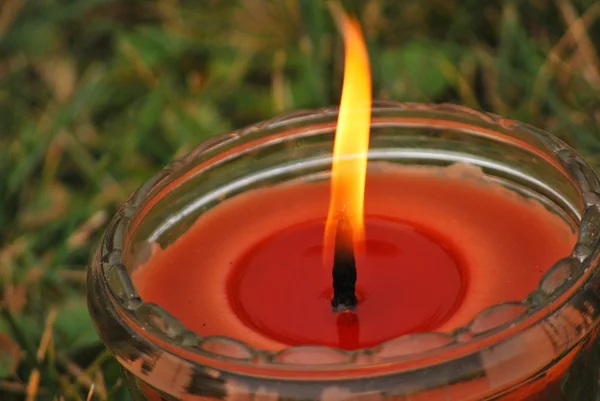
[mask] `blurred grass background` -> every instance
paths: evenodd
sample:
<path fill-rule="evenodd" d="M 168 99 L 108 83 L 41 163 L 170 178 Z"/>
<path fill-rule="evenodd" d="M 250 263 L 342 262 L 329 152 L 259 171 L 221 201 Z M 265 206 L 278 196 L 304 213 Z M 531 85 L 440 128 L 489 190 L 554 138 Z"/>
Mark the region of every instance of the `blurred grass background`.
<path fill-rule="evenodd" d="M 0 400 L 8 400 L 104 400 L 128 400 L 117 367 L 96 336 L 87 313 L 84 292 L 86 264 L 91 249 L 117 205 L 160 168 L 210 136 L 266 119 L 292 109 L 321 107 L 339 102 L 344 48 L 323 1 L 315 0 L 129 0 L 0 0 Z M 556 134 L 581 151 L 593 165 L 600 166 L 600 2 L 585 0 L 482 1 L 478 0 L 359 0 L 345 4 L 356 12 L 363 24 L 371 55 L 375 97 L 402 101 L 453 102 L 525 121 Z"/>

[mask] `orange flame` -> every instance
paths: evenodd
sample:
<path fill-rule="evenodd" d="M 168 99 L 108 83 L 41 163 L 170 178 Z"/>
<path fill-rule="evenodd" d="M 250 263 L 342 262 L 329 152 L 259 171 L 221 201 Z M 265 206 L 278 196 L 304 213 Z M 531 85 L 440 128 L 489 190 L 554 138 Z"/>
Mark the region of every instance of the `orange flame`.
<path fill-rule="evenodd" d="M 359 23 L 342 12 L 334 8 L 333 13 L 343 34 L 345 43 L 345 56 L 344 79 L 334 145 L 331 185 L 331 193 L 329 209 L 325 232 L 325 246 L 326 252 L 331 252 L 334 242 L 338 219 L 343 215 L 347 217 L 352 226 L 353 232 L 353 243 L 356 244 L 364 238 L 364 198 L 371 113 L 371 83 L 370 68 L 367 50 Z"/>

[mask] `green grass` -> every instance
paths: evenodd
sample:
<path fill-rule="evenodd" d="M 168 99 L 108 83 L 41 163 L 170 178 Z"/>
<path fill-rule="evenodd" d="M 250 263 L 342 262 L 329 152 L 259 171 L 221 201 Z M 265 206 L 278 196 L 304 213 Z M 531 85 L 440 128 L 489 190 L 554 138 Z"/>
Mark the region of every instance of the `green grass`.
<path fill-rule="evenodd" d="M 84 279 L 89 253 L 118 204 L 161 167 L 208 137 L 295 109 L 319 107 L 338 103 L 341 83 L 343 47 L 323 1 L 308 0 L 115 1 L 111 0 L 3 0 L 0 4 L 0 328 L 0 400 L 24 400 L 28 383 L 39 373 L 38 399 L 85 400 L 91 384 L 95 382 L 94 399 L 128 400 L 117 367 L 96 336 L 88 316 L 84 299 Z M 522 120 L 554 133 L 580 150 L 594 166 L 600 164 L 600 3 L 589 0 L 482 1 L 478 0 L 374 0 L 344 2 L 361 17 L 371 54 L 375 97 L 402 101 L 453 102 Z M 18 354 L 18 367 L 9 363 Z"/>

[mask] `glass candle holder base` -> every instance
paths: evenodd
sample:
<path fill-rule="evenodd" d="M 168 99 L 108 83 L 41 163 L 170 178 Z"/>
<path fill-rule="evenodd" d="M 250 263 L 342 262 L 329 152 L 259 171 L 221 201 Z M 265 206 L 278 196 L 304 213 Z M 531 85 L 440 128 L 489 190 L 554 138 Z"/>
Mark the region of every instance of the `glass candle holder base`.
<path fill-rule="evenodd" d="M 191 330 L 161 306 L 145 301 L 132 278 L 159 249 L 167 249 L 210 211 L 231 200 L 258 189 L 300 182 L 328 181 L 337 112 L 335 108 L 293 113 L 209 140 L 183 158 L 167 166 L 131 196 L 114 217 L 91 260 L 88 278 L 88 305 L 99 335 L 122 366 L 125 380 L 135 400 L 366 400 L 430 401 L 487 400 L 592 401 L 597 399 L 600 350 L 597 335 L 600 304 L 600 183 L 592 168 L 572 149 L 549 134 L 522 123 L 452 105 L 430 105 L 384 102 L 373 105 L 369 164 L 384 163 L 402 168 L 425 167 L 444 168 L 458 163 L 474 166 L 490 185 L 505 188 L 520 199 L 531 200 L 564 221 L 577 238 L 571 253 L 546 266 L 530 266 L 543 271 L 542 278 L 523 299 L 509 300 L 481 309 L 467 323 L 449 329 L 405 334 L 368 348 L 346 349 L 316 345 L 267 348 L 240 336 L 210 335 Z M 209 255 L 217 250 L 199 244 L 199 255 Z"/>

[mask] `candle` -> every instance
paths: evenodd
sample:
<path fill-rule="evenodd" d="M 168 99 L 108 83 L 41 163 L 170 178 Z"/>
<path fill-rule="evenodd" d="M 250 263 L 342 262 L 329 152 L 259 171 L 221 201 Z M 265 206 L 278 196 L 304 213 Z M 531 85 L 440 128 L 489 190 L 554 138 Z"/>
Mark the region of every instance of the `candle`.
<path fill-rule="evenodd" d="M 329 207 L 330 136 L 335 131 L 336 109 L 280 120 L 218 139 L 165 169 L 133 195 L 114 217 L 92 261 L 88 278 L 88 299 L 91 313 L 100 335 L 123 367 L 124 376 L 136 399 L 269 399 L 278 397 L 311 400 L 420 398 L 437 401 L 488 398 L 502 393 L 509 400 L 577 399 L 582 391 L 595 391 L 598 313 L 597 242 L 600 231 L 594 173 L 575 153 L 546 134 L 526 130 L 518 124 L 493 124 L 474 112 L 455 108 L 395 104 L 375 107 L 371 124 L 372 159 L 366 179 L 364 260 L 357 259 L 357 291 L 360 302 L 353 312 L 336 314 L 331 307 L 331 267 L 322 262 L 323 230 Z M 241 278 L 260 279 L 249 260 L 280 246 L 275 241 L 290 235 L 303 239 L 284 256 L 293 263 L 302 262 L 297 255 L 318 261 L 303 275 L 287 275 L 273 263 L 270 278 L 259 287 Z M 395 305 L 382 298 L 381 309 L 395 317 L 381 324 L 364 316 L 371 295 L 363 289 L 375 280 L 372 256 L 387 275 L 384 261 L 416 260 L 419 265 L 404 269 L 403 279 L 378 281 L 377 296 L 392 295 Z M 284 302 L 274 294 L 286 286 L 304 297 L 303 309 L 316 311 L 301 338 L 284 336 L 280 326 L 297 322 L 292 301 Z M 418 308 L 449 304 L 455 305 L 420 327 L 405 325 L 409 318 L 422 318 Z M 272 307 L 267 327 L 247 317 L 260 318 L 262 300 Z M 455 287 L 450 279 L 436 280 L 442 268 L 445 274 L 458 273 Z M 431 247 L 417 255 L 416 245 L 405 247 L 405 241 Z M 433 263 L 436 254 L 450 263 Z M 324 316 L 336 316 L 328 322 L 318 320 Z M 302 347 L 317 337 L 320 343 Z M 244 300 L 257 294 L 268 298 Z M 406 297 L 420 297 L 417 303 Z"/>
<path fill-rule="evenodd" d="M 286 118 L 216 139 L 163 171 L 131 197 L 115 217 L 93 259 L 88 278 L 89 308 L 100 334 L 123 367 L 124 376 L 135 399 L 230 400 L 379 400 L 386 399 L 431 400 L 496 399 L 510 400 L 587 399 L 597 392 L 596 332 L 600 315 L 599 277 L 600 185 L 592 170 L 567 146 L 544 133 L 501 118 L 451 106 L 392 105 L 376 108 L 372 121 L 367 55 L 357 22 L 337 15 L 346 39 L 346 75 L 339 113 L 329 110 Z M 334 158 L 329 153 L 335 122 Z"/>
<path fill-rule="evenodd" d="M 164 250 L 157 247 L 148 262 L 134 272 L 134 282 L 142 298 L 162 306 L 191 329 L 203 335 L 219 335 L 238 338 L 255 347 L 279 350 L 290 345 L 318 344 L 349 349 L 371 347 L 409 332 L 448 331 L 467 324 L 478 313 L 488 307 L 503 302 L 521 300 L 532 291 L 554 261 L 569 254 L 577 238 L 565 221 L 535 201 L 519 197 L 514 192 L 489 182 L 479 169 L 459 164 L 446 168 L 403 168 L 384 164 L 374 167 L 367 180 L 365 211 L 366 219 L 365 258 L 358 265 L 358 295 L 360 300 L 353 325 L 337 325 L 339 315 L 331 312 L 331 271 L 322 267 L 323 231 L 329 203 L 329 183 L 324 181 L 311 183 L 300 182 L 254 190 L 223 202 L 203 215 L 186 233 Z"/>

